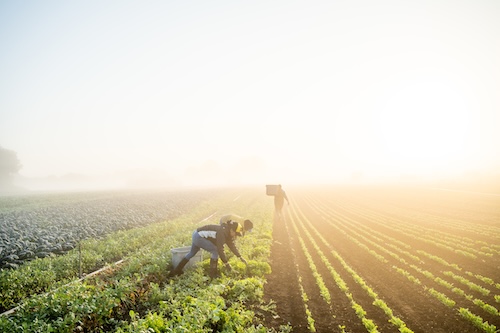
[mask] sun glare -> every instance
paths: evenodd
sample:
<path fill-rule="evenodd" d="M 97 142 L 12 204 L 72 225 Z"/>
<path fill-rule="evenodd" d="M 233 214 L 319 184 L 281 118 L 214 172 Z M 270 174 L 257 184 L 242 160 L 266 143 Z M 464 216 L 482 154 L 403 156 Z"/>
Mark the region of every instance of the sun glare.
<path fill-rule="evenodd" d="M 461 168 L 460 162 L 466 153 L 468 136 L 470 132 L 467 113 L 466 104 L 458 93 L 445 85 L 426 83 L 421 83 L 396 89 L 386 100 L 378 117 L 377 136 L 380 141 L 381 150 L 387 155 L 388 161 L 415 172 L 452 171 Z"/>

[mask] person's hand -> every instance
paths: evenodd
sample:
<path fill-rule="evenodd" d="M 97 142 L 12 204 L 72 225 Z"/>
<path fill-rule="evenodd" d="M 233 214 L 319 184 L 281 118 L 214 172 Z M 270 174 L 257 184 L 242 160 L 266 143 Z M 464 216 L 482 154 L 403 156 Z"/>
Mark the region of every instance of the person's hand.
<path fill-rule="evenodd" d="M 241 261 L 246 265 L 248 265 L 247 261 L 242 257 L 240 257 Z"/>

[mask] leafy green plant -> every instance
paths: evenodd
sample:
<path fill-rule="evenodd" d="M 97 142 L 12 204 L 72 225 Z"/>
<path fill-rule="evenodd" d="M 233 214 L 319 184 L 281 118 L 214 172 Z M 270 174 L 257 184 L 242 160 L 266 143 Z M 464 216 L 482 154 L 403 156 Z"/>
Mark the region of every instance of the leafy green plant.
<path fill-rule="evenodd" d="M 448 297 L 444 294 L 439 292 L 432 288 L 429 288 L 428 290 L 429 294 L 433 295 L 435 297 L 444 304 L 449 307 L 451 307 L 455 306 L 456 302 Z"/>
<path fill-rule="evenodd" d="M 119 232 L 99 241 L 93 241 L 92 249 L 96 249 L 94 258 L 122 253 L 128 245 L 132 249 L 122 263 L 90 278 L 54 288 L 59 283 L 50 278 L 47 287 L 49 293 L 29 296 L 12 315 L 0 317 L 0 331 L 16 331 L 73 332 L 77 331 L 96 332 L 116 330 L 135 331 L 137 327 L 143 327 L 163 329 L 167 327 L 176 330 L 182 327 L 189 327 L 188 332 L 209 332 L 214 330 L 232 332 L 269 332 L 261 323 L 256 321 L 253 311 L 246 307 L 258 308 L 262 301 L 264 276 L 271 271 L 267 259 L 269 254 L 271 218 L 263 215 L 261 211 L 273 212 L 263 200 L 255 200 L 251 193 L 248 198 L 254 205 L 247 205 L 242 201 L 237 204 L 246 209 L 249 217 L 254 211 L 264 219 L 255 223 L 255 231 L 244 238 L 239 244 L 240 251 L 248 258 L 248 267 L 235 258 L 231 258 L 233 271 L 215 280 L 210 280 L 201 265 L 178 278 L 168 279 L 166 274 L 171 260 L 170 249 L 188 243 L 193 229 L 208 215 L 213 214 L 214 206 L 231 209 L 230 205 L 224 206 L 228 202 L 237 209 L 233 200 L 214 199 L 174 220 L 137 229 Z M 57 266 L 57 257 L 47 263 L 52 267 Z M 27 278 L 29 270 L 22 269 L 18 272 Z M 261 248 L 250 257 L 249 253 L 256 247 Z M 290 330 L 284 325 L 283 332 Z M 13 288 L 11 290 L 18 291 L 23 289 Z"/>
<path fill-rule="evenodd" d="M 482 319 L 481 317 L 472 313 L 469 309 L 465 308 L 460 308 L 459 311 L 460 315 L 471 322 L 477 327 L 488 333 L 496 333 L 497 329 L 495 325 L 490 324 Z"/>

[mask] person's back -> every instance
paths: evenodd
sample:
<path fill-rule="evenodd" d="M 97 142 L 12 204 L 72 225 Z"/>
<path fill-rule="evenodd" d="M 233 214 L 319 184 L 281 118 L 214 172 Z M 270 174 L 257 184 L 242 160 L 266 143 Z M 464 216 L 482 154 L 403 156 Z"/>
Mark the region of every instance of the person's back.
<path fill-rule="evenodd" d="M 285 200 L 289 201 L 288 200 L 287 196 L 281 185 L 278 185 L 278 189 L 276 194 L 274 195 L 274 199 L 275 209 L 281 211 L 282 208 Z"/>
<path fill-rule="evenodd" d="M 200 236 L 209 240 L 216 246 L 219 254 L 223 261 L 227 261 L 226 258 L 223 247 L 224 245 L 228 245 L 232 252 L 239 256 L 240 255 L 234 243 L 234 239 L 235 238 L 231 237 L 230 231 L 231 225 L 215 225 L 206 225 L 197 229 L 197 231 Z"/>
<path fill-rule="evenodd" d="M 285 199 L 289 204 L 288 198 L 285 192 L 282 188 L 281 184 L 279 184 L 276 193 L 274 196 L 275 213 L 275 217 L 282 221 L 283 216 L 282 211 Z"/>
<path fill-rule="evenodd" d="M 220 225 L 210 224 L 197 228 L 197 232 L 203 237 L 212 240 L 218 239 L 217 238 L 218 233 L 222 233 L 224 227 Z"/>

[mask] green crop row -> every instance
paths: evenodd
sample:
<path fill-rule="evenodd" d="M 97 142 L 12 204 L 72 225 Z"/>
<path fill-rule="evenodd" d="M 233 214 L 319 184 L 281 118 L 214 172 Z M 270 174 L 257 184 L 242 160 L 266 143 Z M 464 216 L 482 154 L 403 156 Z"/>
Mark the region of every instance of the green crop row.
<path fill-rule="evenodd" d="M 469 287 L 470 290 L 476 291 L 482 294 L 483 295 L 489 295 L 490 292 L 491 291 L 474 283 L 469 280 L 450 271 L 447 271 L 442 273 L 447 276 L 448 276 L 461 283 Z"/>
<path fill-rule="evenodd" d="M 488 313 L 498 316 L 499 313 L 497 309 L 481 300 L 475 299 L 470 295 L 468 295 L 462 290 L 453 286 L 453 284 L 413 264 L 411 265 L 404 260 L 393 253 L 374 242 L 370 241 L 358 233 L 350 231 L 355 235 L 368 241 L 368 242 L 392 256 L 404 264 L 409 266 L 433 281 L 472 302 Z M 422 284 L 419 279 L 415 277 L 405 270 L 392 265 L 392 267 L 395 271 L 403 275 L 411 281 L 421 286 L 431 295 L 447 306 L 451 308 L 455 307 L 456 302 L 443 293 L 439 292 L 432 288 L 429 288 Z M 443 274 L 451 277 L 460 282 L 468 285 L 471 290 L 475 290 L 484 295 L 489 294 L 489 290 L 479 286 L 462 277 L 461 277 L 449 271 Z M 342 229 L 337 226 L 332 224 L 332 226 L 336 227 L 339 231 L 344 233 L 349 239 L 369 253 L 375 256 L 377 259 L 382 261 L 379 254 L 375 254 L 368 247 L 349 235 Z M 446 266 L 455 268 L 460 271 L 462 269 L 456 265 L 448 263 L 438 257 L 429 254 L 423 251 L 417 251 L 418 253 L 436 261 Z M 484 322 L 480 316 L 474 314 L 471 316 L 462 316 L 465 318 L 472 321 L 474 325 L 484 329 L 489 330 L 491 325 L 477 325 L 478 321 Z M 481 278 L 492 284 L 493 280 L 482 277 Z M 340 221 L 336 221 L 341 225 L 343 225 Z M 352 228 L 353 224 L 348 227 Z"/>
<path fill-rule="evenodd" d="M 159 233 L 150 237 L 144 246 L 129 254 L 122 263 L 103 273 L 81 281 L 77 281 L 51 290 L 46 294 L 33 295 L 22 302 L 14 313 L 0 317 L 0 332 L 76 332 L 80 331 L 91 332 L 113 331 L 122 332 L 152 331 L 193 332 L 229 331 L 234 332 L 271 332 L 276 330 L 266 328 L 258 315 L 260 309 L 270 310 L 273 306 L 263 303 L 262 298 L 265 275 L 271 273 L 268 262 L 271 240 L 271 219 L 272 209 L 268 202 L 252 191 L 235 201 L 229 199 L 214 201 L 178 218 L 158 225 L 170 231 L 166 234 Z M 248 261 L 248 268 L 230 255 L 233 272 L 223 271 L 220 278 L 210 280 L 207 276 L 208 260 L 178 277 L 169 280 L 167 273 L 171 262 L 170 249 L 189 244 L 191 231 L 202 223 L 210 223 L 201 220 L 209 210 L 213 212 L 216 206 L 219 213 L 233 212 L 250 217 L 254 222 L 254 231 L 238 241 L 238 247 Z M 279 330 L 286 333 L 291 328 L 284 326 Z M 218 223 L 217 215 L 209 222 Z"/>
<path fill-rule="evenodd" d="M 416 252 L 424 256 L 445 266 L 450 267 L 458 271 L 462 271 L 462 268 L 456 264 L 449 263 L 440 257 L 433 255 L 421 250 L 417 250 Z M 471 290 L 476 290 L 485 295 L 489 294 L 489 290 L 471 282 L 464 278 L 461 278 L 451 272 L 447 272 L 448 277 L 454 275 L 454 279 L 470 286 Z M 385 249 L 380 245 L 375 242 L 368 240 L 366 237 L 352 231 L 356 235 L 366 240 L 371 244 L 392 256 L 404 264 L 407 264 L 405 260 L 396 256 L 395 254 Z M 473 276 L 479 280 L 491 285 L 496 283 L 490 278 L 468 272 L 466 272 L 469 276 Z M 451 290 L 450 283 L 438 278 L 430 277 L 440 284 L 445 286 Z M 349 223 L 349 230 L 354 229 L 359 227 L 356 224 L 348 222 L 349 218 L 342 216 L 345 222 Z M 370 228 L 361 225 L 360 228 L 366 229 L 365 233 L 373 238 L 378 239 L 378 238 L 370 234 Z M 354 238 L 347 235 L 343 229 L 338 229 L 345 234 L 350 238 Z M 359 244 L 359 240 L 352 240 L 356 243 Z M 343 222 L 338 221 L 339 225 L 343 225 Z M 379 255 L 376 255 L 377 259 L 381 260 Z M 472 295 L 466 299 L 472 300 Z M 473 243 L 473 241 L 469 239 L 468 243 Z M 423 265 L 423 261 L 419 260 L 419 263 Z M 487 244 L 483 242 L 477 242 L 483 244 Z M 373 254 L 372 250 L 368 251 Z M 391 246 L 388 243 L 387 246 Z M 491 309 L 489 312 L 492 313 Z M 392 245 L 394 249 L 394 245 L 390 244 Z M 415 258 L 419 258 L 415 256 Z"/>
<path fill-rule="evenodd" d="M 331 254 L 332 252 L 333 257 L 338 260 L 346 271 L 353 277 L 357 284 L 361 286 L 373 300 L 373 304 L 383 310 L 385 314 L 389 317 L 389 321 L 398 328 L 400 332 L 410 333 L 414 331 L 407 327 L 403 320 L 395 316 L 390 308 L 384 301 L 380 299 L 375 291 L 365 282 L 363 278 L 356 273 L 354 269 L 352 269 L 340 255 L 339 253 L 332 249 Z M 305 220 L 311 229 L 312 228 L 316 235 L 326 246 L 330 247 L 330 245 L 324 238 L 312 225 L 303 215 L 304 222 Z M 311 238 L 311 242 L 315 242 L 309 232 L 303 227 L 304 232 Z M 384 257 L 382 261 L 387 262 Z M 378 258 L 378 254 L 375 256 Z"/>
<path fill-rule="evenodd" d="M 106 265 L 130 255 L 144 247 L 151 247 L 153 239 L 162 239 L 166 237 L 179 237 L 176 231 L 180 228 L 174 220 L 147 226 L 124 231 L 119 231 L 109 235 L 103 239 L 89 239 L 81 242 L 81 254 L 75 249 L 64 255 L 36 259 L 26 263 L 15 270 L 0 270 L 0 310 L 6 310 L 16 305 L 22 300 L 31 295 L 49 291 L 76 279 L 79 277 L 79 262 L 81 262 L 81 270 L 85 275 Z M 198 216 L 187 216 L 195 221 L 211 213 L 214 209 L 213 205 L 205 203 L 197 207 Z M 186 214 L 180 220 L 186 221 Z"/>
<path fill-rule="evenodd" d="M 348 299 L 350 300 L 352 308 L 367 330 L 369 332 L 375 333 L 378 332 L 377 325 L 370 319 L 366 317 L 367 313 L 360 304 L 355 301 L 346 284 L 331 265 L 327 258 L 321 250 L 312 236 L 304 226 L 302 219 L 306 220 L 311 228 L 312 227 L 303 214 L 300 218 L 295 207 L 292 207 L 293 213 L 292 223 L 294 227 L 295 231 L 300 239 L 301 230 L 305 234 L 321 259 L 331 273 L 335 281 L 341 290 L 343 290 Z M 325 245 L 329 247 L 328 242 L 313 228 L 318 237 L 322 240 Z M 297 224 L 301 226 L 300 232 L 297 225 Z"/>
<path fill-rule="evenodd" d="M 460 308 L 459 311 L 460 315 L 461 315 L 465 318 L 470 321 L 477 327 L 481 329 L 487 333 L 494 333 L 498 332 L 496 326 L 484 321 L 483 320 L 482 318 L 470 312 L 468 309 L 464 308 Z"/>
<path fill-rule="evenodd" d="M 406 260 L 402 258 L 393 252 L 384 248 L 381 244 L 387 245 L 398 252 L 417 262 L 422 263 L 422 260 L 417 256 L 412 254 L 406 250 L 399 248 L 401 247 L 409 249 L 410 246 L 400 241 L 376 231 L 366 226 L 356 223 L 351 219 L 343 214 L 337 212 L 333 213 L 326 212 L 324 209 L 310 202 L 309 204 L 315 208 L 315 210 L 331 218 L 335 218 L 336 223 L 331 225 L 361 247 L 365 249 L 368 248 L 354 237 L 348 234 L 346 230 L 358 237 L 363 239 L 380 250 L 388 254 L 392 257 L 401 262 L 406 264 Z M 384 263 L 388 262 L 384 257 L 373 250 L 367 250 L 379 260 Z M 369 240 L 367 236 L 368 236 L 376 241 Z M 387 241 L 394 243 L 394 244 L 387 243 Z M 359 229 L 359 232 L 354 231 Z M 340 228 L 341 225 L 344 229 Z M 362 232 L 365 235 L 361 235 Z"/>
<path fill-rule="evenodd" d="M 300 275 L 299 268 L 297 262 L 297 255 L 293 246 L 291 246 L 290 249 L 298 281 L 301 296 L 303 303 L 304 308 L 309 331 L 312 332 L 316 332 L 315 321 L 311 311 L 308 304 L 309 299 L 307 294 L 303 286 L 302 280 L 302 276 Z M 291 232 L 288 224 L 285 222 L 285 227 L 288 237 L 291 238 Z"/>
<path fill-rule="evenodd" d="M 308 250 L 302 237 L 300 237 L 300 233 L 297 227 L 294 222 L 293 227 L 296 235 L 299 235 L 298 238 L 302 251 L 302 252 L 306 257 L 310 269 L 315 279 L 317 285 L 320 291 L 320 294 L 326 303 L 329 305 L 331 304 L 331 296 L 328 290 L 322 277 L 319 273 L 313 260 L 311 255 Z"/>
<path fill-rule="evenodd" d="M 377 218 L 380 218 L 382 215 L 374 213 L 369 214 L 352 208 L 351 212 L 354 212 L 358 215 L 368 218 L 373 222 L 377 223 L 386 227 L 389 226 L 392 230 L 396 230 L 408 236 L 410 236 L 414 239 L 436 246 L 473 259 L 477 258 L 476 254 L 482 256 L 491 257 L 493 254 L 480 251 L 468 245 L 470 243 L 464 243 L 462 239 L 457 237 L 451 238 L 437 230 L 433 230 L 421 227 L 421 226 L 395 219 L 387 216 L 383 216 L 384 222 L 377 222 Z"/>
<path fill-rule="evenodd" d="M 0 197 L 0 208 L 4 205 L 8 207 L 0 210 L 0 268 L 16 269 L 24 263 L 37 258 L 63 254 L 77 247 L 81 240 L 96 238 L 102 238 L 109 234 L 117 231 L 141 227 L 176 217 L 188 210 L 192 209 L 206 198 L 213 198 L 214 192 L 207 191 L 175 192 L 147 192 L 133 193 L 121 192 L 68 194 L 64 197 L 48 194 L 8 197 Z M 19 206 L 14 206 L 17 201 Z"/>

